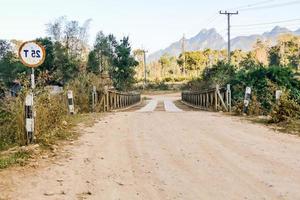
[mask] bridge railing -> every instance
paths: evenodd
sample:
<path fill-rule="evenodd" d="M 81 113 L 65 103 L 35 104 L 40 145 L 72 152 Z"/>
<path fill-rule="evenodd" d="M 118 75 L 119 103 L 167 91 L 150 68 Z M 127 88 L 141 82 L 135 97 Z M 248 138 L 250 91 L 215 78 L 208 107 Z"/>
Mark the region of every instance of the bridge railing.
<path fill-rule="evenodd" d="M 231 94 L 230 85 L 227 85 L 227 87 L 221 87 L 217 84 L 215 88 L 197 91 L 183 91 L 182 94 L 182 102 L 190 106 L 192 106 L 203 110 L 222 111 L 231 112 Z"/>
<path fill-rule="evenodd" d="M 120 109 L 128 107 L 133 105 L 136 104 L 141 101 L 141 94 L 137 92 L 123 92 L 113 91 L 109 90 L 102 98 L 103 108 L 104 111 L 108 111 Z"/>

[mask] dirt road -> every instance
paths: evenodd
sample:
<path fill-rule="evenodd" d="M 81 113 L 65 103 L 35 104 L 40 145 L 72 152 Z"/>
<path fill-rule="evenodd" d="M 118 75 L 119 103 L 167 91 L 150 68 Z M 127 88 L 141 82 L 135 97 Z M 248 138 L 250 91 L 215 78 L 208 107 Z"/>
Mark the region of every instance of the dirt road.
<path fill-rule="evenodd" d="M 170 199 L 195 200 L 204 199 L 300 199 L 300 138 L 295 136 L 275 132 L 261 125 L 253 124 L 235 117 L 226 116 L 219 113 L 183 110 L 178 108 L 171 102 L 178 97 L 163 96 L 153 98 L 149 107 L 134 111 L 109 114 L 91 128 L 85 128 L 83 136 L 74 144 L 65 148 L 65 155 L 54 163 L 47 163 L 38 168 L 25 171 L 13 169 L 0 172 L 0 199 L 28 199 L 32 200 L 51 199 L 94 199 L 113 200 L 122 199 L 126 200 L 143 199 L 165 200 Z"/>

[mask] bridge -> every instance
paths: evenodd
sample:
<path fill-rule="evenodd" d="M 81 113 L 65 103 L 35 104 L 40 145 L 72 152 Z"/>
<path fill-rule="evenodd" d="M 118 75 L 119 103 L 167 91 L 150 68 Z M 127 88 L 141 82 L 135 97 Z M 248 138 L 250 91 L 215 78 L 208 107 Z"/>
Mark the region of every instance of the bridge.
<path fill-rule="evenodd" d="M 105 97 L 106 109 L 113 111 L 100 118 L 92 127 L 78 127 L 78 131 L 83 134 L 78 140 L 70 143 L 60 151 L 58 157 L 39 161 L 39 167 L 34 170 L 21 170 L 0 172 L 0 184 L 2 199 L 5 194 L 12 199 L 20 199 L 29 194 L 35 199 L 162 199 L 182 199 L 186 200 L 203 199 L 297 199 L 300 195 L 300 139 L 291 135 L 279 134 L 271 128 L 261 125 L 252 123 L 244 119 L 218 112 L 209 112 L 209 110 L 229 110 L 230 105 L 227 100 L 228 94 L 221 89 L 220 96 L 216 90 L 203 93 L 195 93 L 148 95 L 138 96 L 112 93 Z M 124 110 L 124 104 L 128 109 Z"/>

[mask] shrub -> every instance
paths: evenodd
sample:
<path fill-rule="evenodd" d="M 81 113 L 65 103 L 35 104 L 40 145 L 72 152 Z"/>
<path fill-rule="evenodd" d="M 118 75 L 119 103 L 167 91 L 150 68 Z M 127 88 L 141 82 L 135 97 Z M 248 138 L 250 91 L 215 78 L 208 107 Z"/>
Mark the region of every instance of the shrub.
<path fill-rule="evenodd" d="M 275 94 L 276 90 L 289 90 L 289 99 L 300 105 L 300 81 L 295 78 L 295 75 L 291 68 L 279 66 L 275 66 L 265 67 L 260 65 L 249 68 L 243 68 L 237 71 L 233 66 L 220 62 L 211 68 L 206 68 L 202 76 L 189 82 L 185 89 L 198 90 L 214 87 L 217 84 L 224 86 L 227 84 L 231 84 L 233 109 L 238 113 L 242 113 L 244 96 L 246 87 L 252 87 L 252 93 L 251 100 L 248 111 L 252 115 L 269 115 L 271 112 L 275 103 Z"/>
<path fill-rule="evenodd" d="M 6 149 L 7 148 L 15 144 L 17 144 L 24 145 L 26 142 L 24 132 L 25 121 L 24 120 L 24 104 L 25 94 L 23 93 L 16 98 L 5 98 L 1 100 L 0 101 L 0 150 Z"/>
<path fill-rule="evenodd" d="M 167 77 L 162 80 L 165 82 L 172 82 L 173 80 L 173 78 L 169 77 Z"/>
<path fill-rule="evenodd" d="M 169 88 L 167 84 L 164 83 L 166 82 L 161 81 L 159 82 L 154 83 L 150 83 L 147 85 L 147 89 L 160 90 L 168 90 Z"/>
<path fill-rule="evenodd" d="M 61 138 L 65 137 L 65 130 L 67 127 L 62 123 L 67 120 L 67 115 L 68 111 L 67 106 L 67 98 L 64 93 L 55 95 L 51 95 L 46 91 L 41 91 L 37 96 L 35 101 L 36 105 L 35 108 L 36 112 L 36 116 L 35 123 L 36 123 L 35 130 L 36 128 L 35 137 L 37 142 L 45 144 L 53 143 L 53 140 L 57 138 Z"/>
<path fill-rule="evenodd" d="M 300 119 L 300 105 L 293 99 L 292 99 L 288 93 L 284 93 L 281 97 L 279 102 L 274 106 L 272 111 L 271 114 L 271 122 L 277 123 L 282 122 L 288 122 L 295 119 Z"/>
<path fill-rule="evenodd" d="M 67 88 L 73 91 L 74 98 L 75 108 L 79 113 L 83 113 L 90 112 L 91 110 L 91 98 L 93 86 L 97 86 L 96 87 L 99 99 L 104 92 L 104 85 L 112 85 L 110 81 L 102 79 L 98 76 L 94 74 L 90 73 L 91 74 L 83 74 L 79 76 L 73 80 L 68 84 Z"/>
<path fill-rule="evenodd" d="M 239 70 L 229 83 L 232 85 L 232 99 L 234 105 L 239 103 L 243 101 L 244 97 L 245 89 L 248 86 L 252 88 L 252 102 L 254 95 L 260 106 L 260 114 L 269 114 L 271 111 L 275 102 L 275 91 L 279 89 L 287 89 L 291 91 L 290 95 L 296 102 L 300 102 L 300 93 L 299 80 L 295 79 L 293 73 L 291 69 L 278 66 L 265 67 L 261 66 L 257 66 L 247 70 Z"/>

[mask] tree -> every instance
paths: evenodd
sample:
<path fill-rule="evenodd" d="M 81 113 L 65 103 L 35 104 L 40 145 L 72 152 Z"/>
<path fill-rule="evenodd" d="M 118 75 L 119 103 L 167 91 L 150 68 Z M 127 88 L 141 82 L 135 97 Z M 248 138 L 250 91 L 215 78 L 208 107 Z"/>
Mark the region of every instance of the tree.
<path fill-rule="evenodd" d="M 241 63 L 245 60 L 246 55 L 247 57 L 246 53 L 239 49 L 234 50 L 231 54 L 231 63 L 236 66 L 238 67 L 242 65 L 245 65 Z"/>
<path fill-rule="evenodd" d="M 270 65 L 284 66 L 285 67 L 290 66 L 294 68 L 298 68 L 300 64 L 300 55 L 299 51 L 300 47 L 300 37 L 295 36 L 291 35 L 282 35 L 279 39 L 277 45 L 270 48 L 269 53 L 269 57 Z"/>
<path fill-rule="evenodd" d="M 139 79 L 143 79 L 144 77 L 145 70 L 144 66 L 145 68 L 144 57 L 144 50 L 140 49 L 137 49 L 133 51 L 133 54 L 135 58 L 139 63 L 139 64 L 136 68 L 136 78 Z M 147 69 L 147 75 L 149 71 Z"/>
<path fill-rule="evenodd" d="M 164 77 L 165 75 L 166 68 L 170 66 L 171 62 L 170 61 L 170 55 L 166 54 L 164 54 L 164 55 L 160 57 L 159 62 L 161 66 L 161 77 Z"/>
<path fill-rule="evenodd" d="M 280 47 L 276 45 L 276 46 L 271 47 L 269 51 L 269 61 L 270 65 L 279 66 L 280 64 L 281 57 L 279 51 L 280 53 Z"/>
<path fill-rule="evenodd" d="M 67 52 L 71 57 L 73 59 L 86 59 L 87 61 L 88 53 L 88 35 L 89 25 L 91 21 L 91 19 L 86 20 L 83 24 L 84 25 L 80 25 L 78 21 L 73 20 L 69 21 L 66 17 L 60 17 L 53 22 L 47 24 L 47 32 L 54 42 L 59 42 L 64 45 L 64 46 L 67 50 Z"/>
<path fill-rule="evenodd" d="M 80 69 L 80 65 L 82 61 L 79 59 L 75 59 L 71 57 L 68 53 L 68 51 L 65 46 L 58 42 L 55 42 L 54 47 L 55 51 L 54 52 L 54 68 L 56 69 L 54 74 L 53 75 L 53 79 L 57 82 L 62 85 L 73 79 L 79 75 Z"/>
<path fill-rule="evenodd" d="M 6 84 L 4 85 L 10 86 L 14 80 L 15 80 L 19 77 L 18 76 L 28 71 L 28 68 L 27 68 L 22 64 L 14 53 L 10 51 L 8 51 L 4 57 L 0 60 L 0 79 Z"/>
<path fill-rule="evenodd" d="M 36 41 L 44 47 L 46 52 L 46 56 L 45 60 L 43 64 L 37 68 L 36 73 L 37 71 L 37 75 L 41 75 L 41 77 L 45 83 L 49 83 L 53 81 L 53 75 L 57 69 L 55 63 L 54 51 L 55 51 L 53 42 L 52 42 L 51 38 L 47 37 L 45 38 L 37 38 Z"/>
<path fill-rule="evenodd" d="M 206 83 L 206 87 L 211 86 L 209 87 L 213 87 L 217 84 L 218 84 L 222 86 L 228 83 L 234 77 L 235 73 L 235 68 L 233 65 L 226 63 L 223 61 L 219 61 L 217 64 L 210 68 L 210 67 L 205 68 L 204 72 L 202 75 L 202 80 Z"/>
<path fill-rule="evenodd" d="M 131 54 L 131 48 L 128 37 L 123 37 L 123 38 L 117 46 L 116 44 L 115 50 L 115 54 L 113 60 L 113 65 L 110 69 L 110 75 L 114 84 L 115 88 L 119 90 L 127 90 L 131 87 L 134 82 L 135 67 L 139 64 L 138 63 Z"/>
<path fill-rule="evenodd" d="M 43 70 L 50 70 L 51 73 L 49 73 L 50 77 L 55 83 L 64 84 L 74 77 L 78 76 L 79 73 L 85 72 L 87 67 L 86 65 L 88 58 L 88 34 L 90 19 L 86 20 L 81 26 L 78 21 L 73 20 L 69 21 L 66 17 L 60 17 L 53 22 L 47 24 L 47 32 L 50 37 L 45 40 L 40 41 L 49 49 L 50 53 L 49 62 L 45 63 Z M 51 42 L 47 41 L 51 38 Z M 52 46 L 53 48 L 53 55 L 52 52 Z"/>
<path fill-rule="evenodd" d="M 18 75 L 27 71 L 28 70 L 19 60 L 15 54 L 12 50 L 12 46 L 11 46 L 10 42 L 9 42 L 5 40 L 0 40 L 0 78 L 1 82 L 7 86 L 10 86 L 14 80 L 18 78 Z"/>
<path fill-rule="evenodd" d="M 256 59 L 259 63 L 265 66 L 267 66 L 269 64 L 268 53 L 269 47 L 268 42 L 265 42 L 259 39 L 258 39 L 253 47 L 253 52 Z"/>
<path fill-rule="evenodd" d="M 246 57 L 243 58 L 239 65 L 239 68 L 244 69 L 246 69 L 247 70 L 259 65 L 263 65 L 256 59 L 254 52 L 250 52 L 248 53 L 247 53 Z"/>
<path fill-rule="evenodd" d="M 97 34 L 96 39 L 94 45 L 94 49 L 89 53 L 88 66 L 88 70 L 97 74 L 101 73 L 105 71 L 108 71 L 111 64 L 112 64 L 112 60 L 115 49 L 117 43 L 115 37 L 111 34 L 107 36 L 106 37 L 102 31 L 101 31 Z"/>
<path fill-rule="evenodd" d="M 6 56 L 9 51 L 11 50 L 11 46 L 9 42 L 5 40 L 0 40 L 0 59 L 1 59 Z"/>

